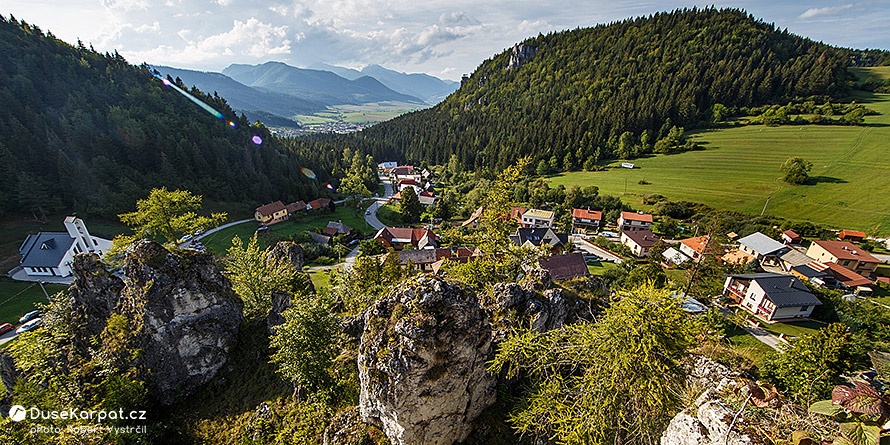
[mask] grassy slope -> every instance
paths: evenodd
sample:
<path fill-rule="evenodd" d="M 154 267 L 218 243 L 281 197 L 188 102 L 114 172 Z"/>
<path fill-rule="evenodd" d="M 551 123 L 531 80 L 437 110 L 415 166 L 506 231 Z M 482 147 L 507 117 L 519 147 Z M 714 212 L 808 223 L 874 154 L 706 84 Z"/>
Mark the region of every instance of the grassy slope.
<path fill-rule="evenodd" d="M 325 227 L 329 221 L 343 220 L 342 222 L 364 233 L 370 233 L 374 230 L 364 223 L 364 210 L 369 206 L 371 201 L 364 201 L 358 214 L 356 217 L 353 207 L 338 207 L 333 215 L 326 213 L 309 215 L 294 221 L 286 221 L 272 225 L 267 232 L 260 235 L 259 240 L 263 247 L 267 247 L 263 240 L 276 238 L 280 236 L 288 237 L 294 234 L 313 229 Z M 208 250 L 218 255 L 223 254 L 232 245 L 231 241 L 237 234 L 245 243 L 252 236 L 257 227 L 256 223 L 245 223 L 228 228 L 212 234 L 202 240 Z"/>
<path fill-rule="evenodd" d="M 0 281 L 0 324 L 5 323 L 11 323 L 18 326 L 18 319 L 26 313 L 36 309 L 35 302 L 48 303 L 47 298 L 37 283 L 17 282 L 7 281 Z M 63 290 L 67 287 L 65 286 L 49 284 L 44 284 L 46 291 L 50 296 Z"/>
<path fill-rule="evenodd" d="M 877 229 L 878 234 L 890 235 L 890 200 L 877 198 L 887 193 L 890 164 L 887 149 L 890 138 L 890 95 L 861 95 L 860 100 L 882 115 L 866 117 L 867 126 L 851 127 L 827 126 L 790 126 L 776 127 L 750 126 L 697 132 L 692 135 L 693 139 L 704 146 L 705 150 L 665 156 L 655 156 L 634 161 L 639 168 L 632 170 L 617 168 L 618 162 L 611 162 L 609 170 L 601 172 L 578 172 L 556 175 L 551 178 L 552 185 L 597 185 L 603 194 L 621 195 L 626 187 L 629 194 L 662 194 L 670 199 L 700 202 L 714 207 L 759 214 L 769 196 L 768 214 L 842 228 L 865 230 Z M 790 156 L 800 156 L 813 163 L 814 185 L 790 186 L 782 182 L 779 167 Z M 630 200 L 632 204 L 640 204 L 637 198 Z M 643 179 L 650 185 L 638 184 Z"/>

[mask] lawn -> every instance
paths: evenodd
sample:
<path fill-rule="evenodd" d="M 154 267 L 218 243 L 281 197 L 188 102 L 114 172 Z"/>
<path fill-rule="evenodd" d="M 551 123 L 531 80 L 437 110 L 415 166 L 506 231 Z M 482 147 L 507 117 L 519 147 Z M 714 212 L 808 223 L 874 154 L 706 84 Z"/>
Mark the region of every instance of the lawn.
<path fill-rule="evenodd" d="M 761 365 L 770 355 L 777 354 L 775 350 L 760 341 L 740 328 L 734 327 L 727 332 L 726 340 L 741 353 L 751 358 L 757 365 Z"/>
<path fill-rule="evenodd" d="M 363 202 L 357 217 L 352 207 L 338 207 L 333 214 L 327 213 L 307 215 L 297 219 L 282 222 L 269 226 L 269 230 L 259 234 L 258 239 L 263 247 L 268 247 L 267 243 L 289 237 L 295 234 L 318 228 L 324 228 L 329 221 L 340 221 L 364 233 L 371 233 L 372 229 L 364 222 L 364 210 L 370 205 L 371 200 Z M 255 222 L 248 222 L 218 231 L 201 240 L 210 252 L 218 255 L 223 254 L 232 245 L 232 241 L 235 236 L 239 236 L 245 243 L 252 237 L 258 226 Z"/>
<path fill-rule="evenodd" d="M 331 274 L 335 271 L 332 269 L 323 269 L 321 270 L 311 270 L 307 272 L 316 290 L 319 290 L 323 288 L 329 288 L 331 281 Z"/>
<path fill-rule="evenodd" d="M 35 303 L 47 303 L 48 301 L 43 291 L 38 283 L 18 282 L 3 279 L 0 283 L 0 324 L 5 323 L 10 323 L 18 325 L 18 319 L 26 313 L 36 309 Z M 44 284 L 46 291 L 50 296 L 67 288 L 66 286 L 50 284 Z"/>
<path fill-rule="evenodd" d="M 617 263 L 607 262 L 602 262 L 598 261 L 596 262 L 591 262 L 587 263 L 587 267 L 591 275 L 600 276 L 606 271 L 618 267 Z"/>
<path fill-rule="evenodd" d="M 380 222 L 389 227 L 395 227 L 406 226 L 406 224 L 402 222 L 401 215 L 398 210 L 397 206 L 390 204 L 383 204 L 378 210 L 376 215 Z"/>
<path fill-rule="evenodd" d="M 866 125 L 853 127 L 833 126 L 793 126 L 767 127 L 759 125 L 693 132 L 690 137 L 706 149 L 672 155 L 659 155 L 633 160 L 638 168 L 626 169 L 618 167 L 620 161 L 609 162 L 605 172 L 571 172 L 550 177 L 551 186 L 598 186 L 601 194 L 621 195 L 627 193 L 622 199 L 641 209 L 641 196 L 645 194 L 661 194 L 670 199 L 704 203 L 713 207 L 759 214 L 769 198 L 766 214 L 833 227 L 872 231 L 884 236 L 890 235 L 890 200 L 876 198 L 886 194 L 890 167 L 890 158 L 885 151 L 890 140 L 890 94 L 861 94 L 858 100 L 881 114 L 866 117 Z M 810 185 L 790 186 L 781 180 L 780 165 L 790 156 L 799 156 L 813 163 Z"/>
<path fill-rule="evenodd" d="M 802 321 L 798 322 L 776 323 L 774 324 L 762 323 L 761 327 L 777 335 L 782 334 L 792 337 L 800 337 L 806 334 L 812 334 L 818 332 L 819 329 L 826 326 L 825 324 L 813 321 Z"/>

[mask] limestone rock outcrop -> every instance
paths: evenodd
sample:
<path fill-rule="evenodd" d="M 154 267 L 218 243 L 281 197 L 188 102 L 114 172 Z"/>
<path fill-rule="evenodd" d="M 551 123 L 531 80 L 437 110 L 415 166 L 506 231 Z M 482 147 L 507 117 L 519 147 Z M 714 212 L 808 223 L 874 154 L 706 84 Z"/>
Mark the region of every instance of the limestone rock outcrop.
<path fill-rule="evenodd" d="M 509 63 L 506 69 L 509 70 L 515 68 L 517 68 L 534 57 L 536 53 L 536 48 L 525 44 L 520 43 L 513 46 L 511 51 Z"/>
<path fill-rule="evenodd" d="M 496 379 L 487 372 L 485 363 L 494 356 L 488 316 L 478 302 L 475 290 L 437 278 L 417 278 L 403 289 L 399 289 L 380 299 L 365 313 L 364 331 L 359 348 L 358 364 L 361 387 L 359 407 L 363 420 L 381 428 L 393 444 L 450 444 L 465 440 L 470 433 L 472 421 L 487 407 L 494 403 Z"/>
<path fill-rule="evenodd" d="M 226 362 L 229 349 L 235 342 L 242 318 L 242 304 L 232 290 L 230 281 L 222 274 L 211 255 L 188 250 L 171 252 L 155 242 L 141 240 L 127 257 L 123 267 L 123 279 L 109 273 L 95 255 L 77 255 L 74 264 L 75 282 L 69 294 L 73 311 L 79 324 L 74 345 L 93 345 L 112 314 L 121 313 L 137 328 L 131 346 L 141 351 L 135 365 L 146 382 L 150 394 L 165 404 L 171 404 L 210 380 Z"/>

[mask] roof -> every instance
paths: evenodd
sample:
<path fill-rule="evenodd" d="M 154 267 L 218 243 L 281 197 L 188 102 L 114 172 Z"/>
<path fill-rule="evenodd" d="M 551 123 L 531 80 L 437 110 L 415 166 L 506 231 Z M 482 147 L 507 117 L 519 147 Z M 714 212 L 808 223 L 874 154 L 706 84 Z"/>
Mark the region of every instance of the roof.
<path fill-rule="evenodd" d="M 277 212 L 285 210 L 285 206 L 280 200 L 272 203 L 261 206 L 256 209 L 256 212 L 263 216 L 270 216 Z"/>
<path fill-rule="evenodd" d="M 528 209 L 524 207 L 511 207 L 509 217 L 512 219 L 520 219 L 520 218 Z"/>
<path fill-rule="evenodd" d="M 545 210 L 535 209 L 529 209 L 521 215 L 524 217 L 528 217 L 540 219 L 552 219 L 554 216 L 554 212 Z"/>
<path fill-rule="evenodd" d="M 347 234 L 353 230 L 353 228 L 339 221 L 329 221 L 326 227 L 323 232 L 328 235 Z"/>
<path fill-rule="evenodd" d="M 699 254 L 704 252 L 706 246 L 710 238 L 706 235 L 696 237 L 680 240 L 680 242 Z"/>
<path fill-rule="evenodd" d="M 58 267 L 65 255 L 74 243 L 74 239 L 66 232 L 41 232 L 35 235 L 28 235 L 20 248 L 20 254 L 22 257 L 20 265 L 24 267 Z"/>
<path fill-rule="evenodd" d="M 847 238 L 851 237 L 856 238 L 865 238 L 866 234 L 865 233 L 861 231 L 845 230 L 841 230 L 839 233 L 839 238 Z"/>
<path fill-rule="evenodd" d="M 636 231 L 622 231 L 622 234 L 639 246 L 643 248 L 647 248 L 651 247 L 655 245 L 660 238 L 649 230 L 638 230 Z"/>
<path fill-rule="evenodd" d="M 803 265 L 795 266 L 791 268 L 791 270 L 809 279 L 826 276 L 827 272 L 813 268 L 808 263 Z"/>
<path fill-rule="evenodd" d="M 778 257 L 784 262 L 790 264 L 793 266 L 805 265 L 815 260 L 795 249 L 791 249 Z"/>
<path fill-rule="evenodd" d="M 412 166 L 397 166 L 390 171 L 391 174 L 396 176 L 401 175 L 405 175 L 409 174 L 414 171 L 414 167 Z"/>
<path fill-rule="evenodd" d="M 739 243 L 750 248 L 760 255 L 770 255 L 786 247 L 785 245 L 759 232 L 756 232 L 740 239 Z"/>
<path fill-rule="evenodd" d="M 602 220 L 603 215 L 601 211 L 592 211 L 584 209 L 579 209 L 575 208 L 577 209 L 573 209 L 572 214 L 573 218 L 585 219 L 596 220 Z"/>
<path fill-rule="evenodd" d="M 793 276 L 780 274 L 768 273 L 750 275 L 758 275 L 751 280 L 764 290 L 766 297 L 779 308 L 786 307 L 809 306 L 817 306 L 823 304 L 809 290 L 800 280 Z"/>
<path fill-rule="evenodd" d="M 481 206 L 475 210 L 470 216 L 467 220 L 462 223 L 461 226 L 468 226 L 474 223 L 483 213 L 485 208 Z"/>
<path fill-rule="evenodd" d="M 535 246 L 542 246 L 552 248 L 558 245 L 564 245 L 568 243 L 568 234 L 555 232 L 550 228 L 545 227 L 543 228 L 520 228 L 510 236 L 511 241 L 516 245 L 521 246 L 528 242 Z"/>
<path fill-rule="evenodd" d="M 653 220 L 651 214 L 640 213 L 634 212 L 622 212 L 620 217 L 624 220 L 633 221 L 647 222 L 651 223 Z"/>
<path fill-rule="evenodd" d="M 557 280 L 562 280 L 589 275 L 589 271 L 581 253 L 569 253 L 571 254 L 556 255 L 540 260 L 539 265 L 544 269 L 548 270 L 552 279 Z"/>
<path fill-rule="evenodd" d="M 405 185 L 411 185 L 418 186 L 419 188 L 420 184 L 418 182 L 413 179 L 402 179 L 398 181 L 398 185 L 400 186 Z"/>
<path fill-rule="evenodd" d="M 668 260 L 675 265 L 679 265 L 689 260 L 689 258 L 685 255 L 676 249 L 672 247 L 666 249 L 662 254 L 663 257 Z"/>
<path fill-rule="evenodd" d="M 800 235 L 793 231 L 789 229 L 790 230 L 785 230 L 785 231 L 781 233 L 791 239 L 795 239 L 800 238 Z"/>
<path fill-rule="evenodd" d="M 306 210 L 306 203 L 303 201 L 295 201 L 297 202 L 290 203 L 286 205 L 285 206 L 286 210 L 290 213 L 298 211 Z"/>
<path fill-rule="evenodd" d="M 307 205 L 307 209 L 310 210 L 324 208 L 330 204 L 331 200 L 327 198 L 318 198 L 318 199 L 311 201 Z"/>
<path fill-rule="evenodd" d="M 414 264 L 431 264 L 437 261 L 436 254 L 436 249 L 423 249 L 421 250 L 409 250 L 397 252 L 399 262 L 402 266 L 409 263 Z"/>
<path fill-rule="evenodd" d="M 436 234 L 430 230 L 419 228 L 402 228 L 384 227 L 375 235 L 375 239 L 382 238 L 389 242 L 408 243 L 418 245 L 423 238 L 427 238 L 433 241 L 437 241 L 438 238 Z"/>
<path fill-rule="evenodd" d="M 829 272 L 835 279 L 837 281 L 849 287 L 853 287 L 872 284 L 872 281 L 865 277 L 840 265 L 833 262 L 827 262 L 823 263 L 828 267 Z"/>
<path fill-rule="evenodd" d="M 847 241 L 833 241 L 817 240 L 812 243 L 818 245 L 835 257 L 842 260 L 853 260 L 870 263 L 880 263 L 880 261 L 872 255 L 861 248 Z"/>
<path fill-rule="evenodd" d="M 419 197 L 418 195 L 418 200 L 423 206 L 435 205 L 437 201 L 441 199 L 442 198 L 431 196 L 433 197 L 429 196 L 420 195 Z"/>

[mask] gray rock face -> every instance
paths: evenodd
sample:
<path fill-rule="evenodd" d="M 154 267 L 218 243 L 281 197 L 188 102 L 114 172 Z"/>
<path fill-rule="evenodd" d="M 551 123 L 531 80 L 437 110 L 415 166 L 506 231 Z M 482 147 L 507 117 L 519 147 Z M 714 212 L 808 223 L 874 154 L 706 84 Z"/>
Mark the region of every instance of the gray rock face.
<path fill-rule="evenodd" d="M 506 69 L 508 70 L 519 67 L 524 63 L 532 59 L 536 53 L 536 48 L 523 44 L 515 44 L 511 51 L 509 64 Z"/>
<path fill-rule="evenodd" d="M 720 400 L 720 395 L 728 392 L 747 391 L 747 387 L 732 376 L 729 369 L 707 358 L 696 356 L 691 364 L 690 383 L 701 385 L 706 382 L 712 383 L 698 398 L 692 406 L 677 414 L 671 421 L 661 437 L 661 445 L 755 445 L 772 443 L 768 439 L 741 432 L 746 422 L 744 416 L 739 415 L 734 425 L 732 423 L 736 413 Z"/>
<path fill-rule="evenodd" d="M 470 433 L 472 420 L 495 401 L 495 378 L 486 372 L 486 362 L 494 356 L 487 313 L 481 308 L 473 290 L 435 278 L 418 278 L 415 282 L 380 299 L 365 314 L 364 331 L 359 349 L 358 363 L 361 387 L 359 408 L 363 419 L 380 427 L 393 444 L 450 444 L 465 440 Z"/>
<path fill-rule="evenodd" d="M 276 244 L 268 254 L 267 261 L 282 260 L 288 264 L 292 265 L 297 270 L 302 270 L 303 264 L 303 251 L 302 247 L 292 242 L 287 241 L 283 241 Z"/>
<path fill-rule="evenodd" d="M 235 342 L 239 326 L 243 318 L 241 303 L 232 290 L 230 281 L 222 275 L 211 255 L 188 251 L 173 254 L 155 242 L 141 242 L 127 259 L 124 266 L 126 286 L 121 295 L 119 307 L 124 314 L 141 322 L 140 342 L 143 353 L 142 363 L 149 391 L 164 404 L 170 404 L 210 380 L 226 362 L 228 350 Z"/>
<path fill-rule="evenodd" d="M 94 341 L 104 328 L 110 315 L 119 313 L 127 317 L 137 329 L 132 340 L 133 346 L 142 351 L 136 365 L 146 382 L 150 394 L 165 404 L 170 404 L 207 382 L 226 361 L 229 348 L 234 344 L 243 315 L 241 302 L 235 295 L 227 278 L 223 276 L 211 255 L 190 251 L 170 252 L 156 242 L 142 241 L 128 255 L 123 268 L 124 280 L 110 274 L 94 255 L 78 255 L 74 262 L 75 281 L 69 293 L 75 317 L 79 325 L 73 342 L 83 348 L 95 348 Z"/>
<path fill-rule="evenodd" d="M 543 290 L 544 283 L 549 283 L 549 273 L 545 281 L 535 280 L 528 283 L 524 286 L 514 283 L 498 283 L 493 286 L 491 293 L 493 303 L 484 307 L 495 320 L 493 338 L 496 343 L 504 339 L 516 328 L 521 324 L 530 323 L 533 330 L 541 332 L 559 328 L 580 318 L 585 312 L 585 304 L 580 301 L 568 301 L 561 289 L 551 289 Z"/>
<path fill-rule="evenodd" d="M 285 320 L 281 313 L 292 306 L 292 296 L 290 293 L 281 291 L 274 291 L 271 296 L 271 307 L 269 313 L 266 318 L 266 323 L 272 333 L 275 327 L 285 322 Z"/>
<path fill-rule="evenodd" d="M 0 379 L 5 387 L 6 391 L 0 399 L 3 399 L 6 395 L 6 393 L 11 394 L 13 393 L 16 382 L 21 376 L 21 372 L 16 368 L 13 356 L 7 353 L 2 353 L 0 356 Z"/>

